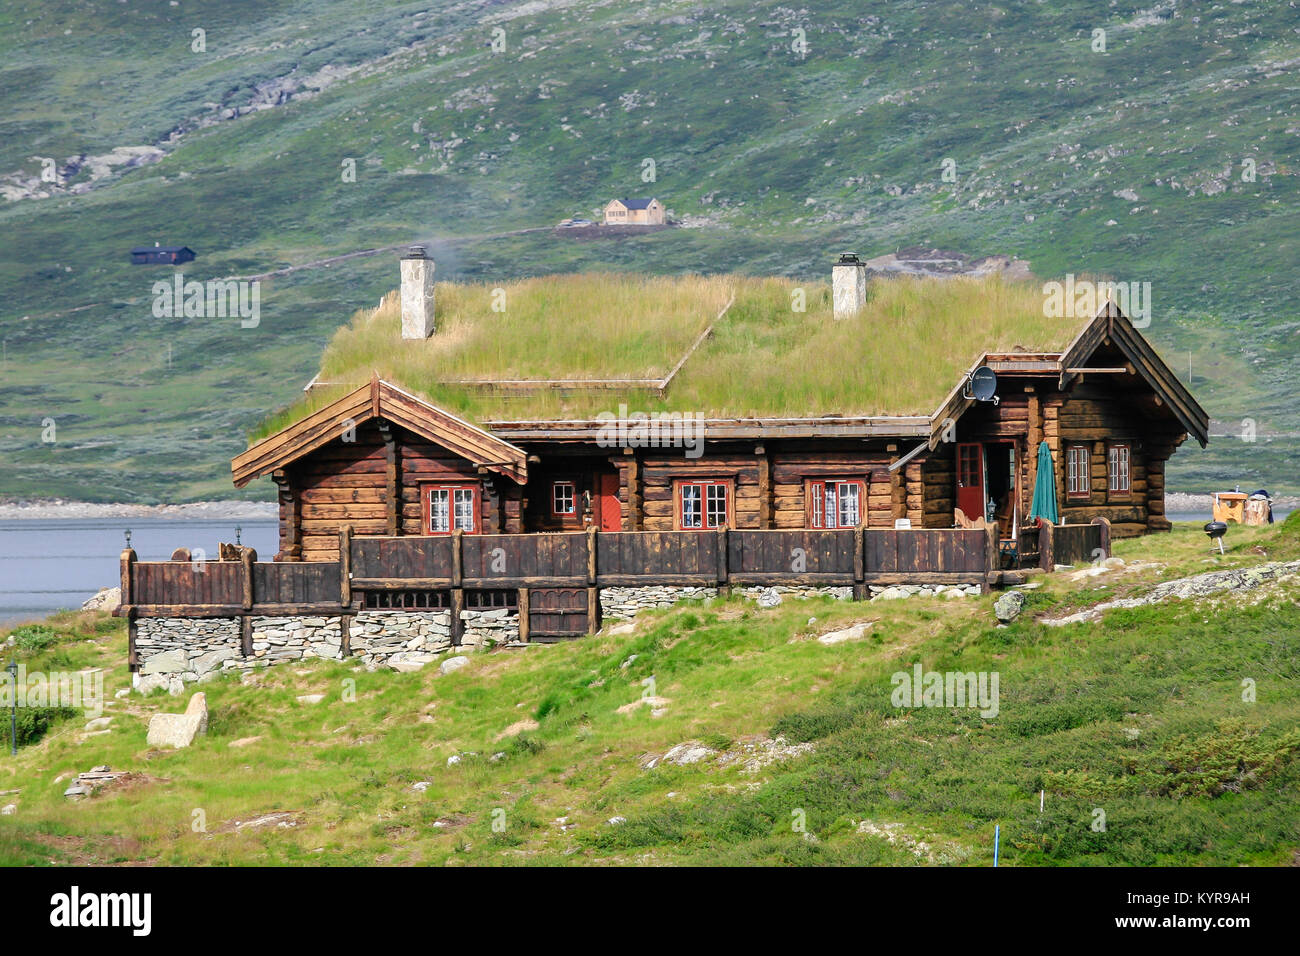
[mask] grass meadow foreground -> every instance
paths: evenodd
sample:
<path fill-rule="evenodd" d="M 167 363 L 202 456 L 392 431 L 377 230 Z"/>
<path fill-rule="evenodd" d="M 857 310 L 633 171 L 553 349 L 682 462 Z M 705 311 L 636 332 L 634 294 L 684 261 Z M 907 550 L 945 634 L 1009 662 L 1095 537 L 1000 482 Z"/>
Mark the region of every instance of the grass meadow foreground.
<path fill-rule="evenodd" d="M 183 710 L 186 698 L 113 696 L 129 684 L 124 623 L 98 614 L 65 614 L 15 632 L 18 658 L 30 672 L 103 667 L 111 732 L 93 735 L 83 715 L 57 717 L 42 738 L 0 758 L 0 861 L 9 864 L 789 864 L 991 865 L 994 827 L 1001 824 L 1001 865 L 1282 865 L 1300 860 L 1300 580 L 1294 577 L 1243 593 L 1107 611 L 1099 622 L 1049 628 L 1038 619 L 1145 592 L 1160 581 L 1221 568 L 1300 558 L 1299 513 L 1281 527 L 1231 530 L 1227 557 L 1209 554 L 1201 532 L 1182 524 L 1170 535 L 1116 543 L 1125 567 L 1091 577 L 1040 576 L 1018 621 L 998 629 L 990 597 L 861 603 L 789 600 L 769 611 L 739 598 L 679 607 L 639 620 L 634 629 L 560 645 L 478 654 L 458 672 L 370 673 L 348 661 L 286 664 L 205 684 L 212 721 L 207 735 L 180 752 L 151 750 L 145 743 L 149 715 Z M 927 671 L 987 672 L 999 675 L 999 713 L 987 719 L 970 707 L 896 708 L 890 676 L 919 664 Z M 62 796 L 72 777 L 103 763 L 131 774 L 83 801 Z M 826 646 L 815 637 L 865 620 L 864 637 Z"/>

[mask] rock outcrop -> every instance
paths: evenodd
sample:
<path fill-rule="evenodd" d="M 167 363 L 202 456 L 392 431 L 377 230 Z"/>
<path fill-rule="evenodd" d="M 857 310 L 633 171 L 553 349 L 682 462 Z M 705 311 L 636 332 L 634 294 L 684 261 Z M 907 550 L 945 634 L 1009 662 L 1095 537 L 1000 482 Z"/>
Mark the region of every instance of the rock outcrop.
<path fill-rule="evenodd" d="M 162 747 L 181 748 L 188 747 L 198 735 L 206 733 L 208 722 L 208 715 L 205 693 L 199 692 L 192 696 L 184 714 L 155 714 L 150 720 L 147 738 L 148 745 L 152 747 Z"/>

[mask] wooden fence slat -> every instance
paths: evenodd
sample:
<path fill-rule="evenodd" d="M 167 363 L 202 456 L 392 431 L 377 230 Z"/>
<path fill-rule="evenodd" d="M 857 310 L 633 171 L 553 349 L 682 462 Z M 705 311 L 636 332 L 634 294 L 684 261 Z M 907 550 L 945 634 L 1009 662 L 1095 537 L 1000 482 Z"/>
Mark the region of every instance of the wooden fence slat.
<path fill-rule="evenodd" d="M 781 583 L 835 586 L 950 579 L 955 582 L 996 576 L 997 544 L 987 530 L 861 528 L 850 530 L 802 529 L 720 529 L 716 531 L 602 532 L 594 528 L 577 533 L 415 536 L 393 537 L 356 535 L 349 525 L 339 531 L 338 562 L 257 562 L 250 551 L 241 561 L 205 562 L 201 570 L 187 562 L 140 562 L 123 552 L 123 592 L 154 617 L 161 608 L 184 608 L 200 616 L 212 616 L 219 609 L 235 608 L 246 615 L 271 607 L 313 607 L 336 614 L 352 605 L 355 590 L 459 590 L 466 587 L 538 589 L 532 612 L 545 616 L 544 588 L 666 585 L 716 586 L 731 583 L 764 586 Z M 1055 529 L 1055 545 L 1044 559 L 1091 555 L 1107 530 L 1101 523 Z M 492 553 L 503 548 L 507 557 L 504 571 L 493 569 Z M 800 571 L 791 563 L 797 548 L 804 552 Z"/>

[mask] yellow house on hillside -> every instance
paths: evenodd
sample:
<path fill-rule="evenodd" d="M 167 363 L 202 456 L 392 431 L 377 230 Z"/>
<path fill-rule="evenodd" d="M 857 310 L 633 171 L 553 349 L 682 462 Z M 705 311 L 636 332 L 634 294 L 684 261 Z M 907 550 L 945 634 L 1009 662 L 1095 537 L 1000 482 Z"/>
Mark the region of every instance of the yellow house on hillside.
<path fill-rule="evenodd" d="M 623 198 L 610 201 L 604 209 L 604 225 L 661 225 L 665 223 L 665 206 L 656 198 Z"/>

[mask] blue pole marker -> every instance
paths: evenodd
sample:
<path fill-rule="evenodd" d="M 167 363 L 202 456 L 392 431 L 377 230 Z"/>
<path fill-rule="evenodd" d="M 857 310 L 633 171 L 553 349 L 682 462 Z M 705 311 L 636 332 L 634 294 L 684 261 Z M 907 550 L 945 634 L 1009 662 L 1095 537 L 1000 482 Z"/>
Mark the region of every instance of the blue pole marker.
<path fill-rule="evenodd" d="M 995 825 L 995 837 L 994 860 L 993 867 L 998 867 L 999 839 L 1000 841 L 1000 825 Z"/>

